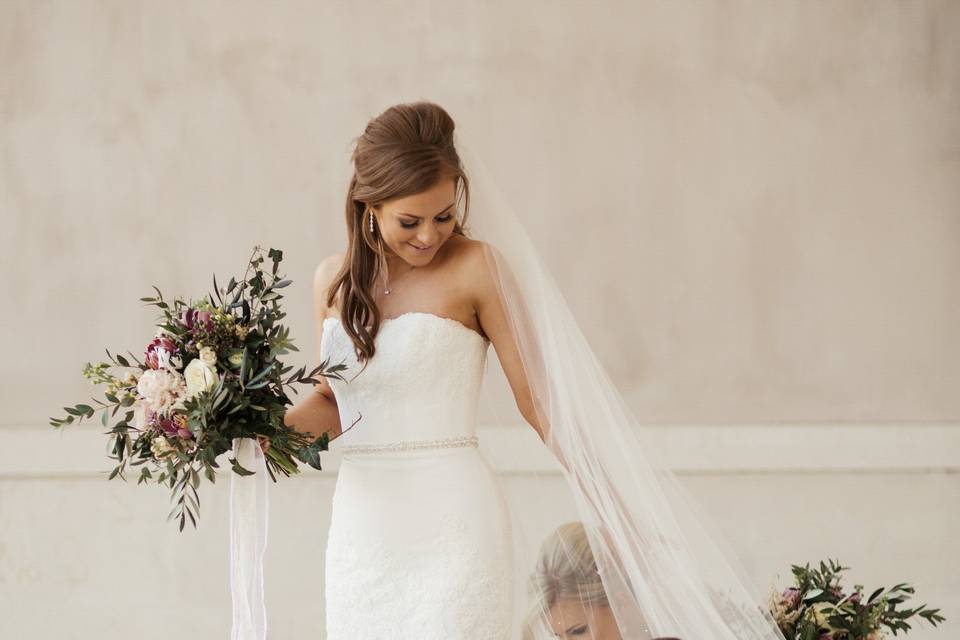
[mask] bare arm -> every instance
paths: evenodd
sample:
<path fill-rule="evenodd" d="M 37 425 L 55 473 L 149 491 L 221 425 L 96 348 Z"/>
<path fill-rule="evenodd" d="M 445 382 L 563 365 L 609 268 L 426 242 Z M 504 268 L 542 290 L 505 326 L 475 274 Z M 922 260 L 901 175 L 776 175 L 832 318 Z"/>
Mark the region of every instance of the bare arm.
<path fill-rule="evenodd" d="M 322 433 L 327 433 L 331 441 L 342 433 L 339 412 L 335 397 L 325 377 L 319 376 L 319 381 L 302 401 L 289 408 L 284 417 L 284 423 L 298 431 L 306 433 L 313 438 L 319 437 Z M 317 343 L 316 364 L 320 364 L 320 343 L 322 336 L 324 319 L 335 311 L 326 307 L 326 298 L 327 290 L 342 261 L 342 255 L 335 254 L 324 259 L 316 269 L 313 284 Z"/>
<path fill-rule="evenodd" d="M 518 341 L 498 285 L 498 275 L 485 256 L 484 243 L 478 241 L 466 262 L 473 291 L 477 291 L 474 304 L 481 326 L 493 344 L 513 392 L 519 411 L 546 444 L 546 434 L 550 432 L 549 413 L 534 394 L 518 346 Z M 619 564 L 625 564 L 629 560 L 624 556 L 643 557 L 637 546 L 649 539 L 638 528 L 636 514 L 628 508 L 602 463 L 593 456 L 589 460 L 579 459 L 575 468 L 565 457 L 561 446 L 547 444 L 548 447 L 567 472 L 568 479 L 596 513 L 606 549 Z M 531 362 L 525 363 L 530 367 L 541 367 L 543 363 L 531 345 Z M 529 328 L 529 318 L 525 316 L 518 319 L 518 323 Z M 628 542 L 626 548 L 615 541 L 625 537 Z M 517 308 L 516 313 L 524 314 L 525 310 Z M 541 370 L 537 375 L 548 375 Z"/>
<path fill-rule="evenodd" d="M 523 417 L 537 433 L 541 440 L 545 442 L 546 425 L 541 424 L 542 411 L 537 411 L 534 396 L 520 352 L 517 337 L 511 324 L 506 307 L 497 283 L 498 279 L 493 265 L 489 263 L 486 253 L 488 244 L 476 240 L 469 252 L 466 262 L 467 272 L 471 281 L 471 289 L 474 293 L 474 305 L 480 325 L 493 344 L 502 368 L 511 387 L 517 407 Z"/>

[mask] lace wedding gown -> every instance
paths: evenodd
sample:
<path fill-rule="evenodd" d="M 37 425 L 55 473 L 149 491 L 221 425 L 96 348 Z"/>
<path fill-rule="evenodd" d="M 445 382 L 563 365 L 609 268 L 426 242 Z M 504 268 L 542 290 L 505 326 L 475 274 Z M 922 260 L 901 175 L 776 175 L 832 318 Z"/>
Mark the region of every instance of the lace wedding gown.
<path fill-rule="evenodd" d="M 341 444 L 343 456 L 333 498 L 332 513 L 325 556 L 326 640 L 497 640 L 510 637 L 512 581 L 511 521 L 505 497 L 496 475 L 476 445 L 476 412 L 489 341 L 457 320 L 423 312 L 409 312 L 381 322 L 374 356 L 361 373 L 352 343 L 336 316 L 324 319 L 321 340 L 321 358 L 349 365 L 341 373 L 348 382 L 328 378 L 337 401 L 342 423 L 349 426 L 361 414 L 362 419 L 333 442 L 332 449 Z"/>

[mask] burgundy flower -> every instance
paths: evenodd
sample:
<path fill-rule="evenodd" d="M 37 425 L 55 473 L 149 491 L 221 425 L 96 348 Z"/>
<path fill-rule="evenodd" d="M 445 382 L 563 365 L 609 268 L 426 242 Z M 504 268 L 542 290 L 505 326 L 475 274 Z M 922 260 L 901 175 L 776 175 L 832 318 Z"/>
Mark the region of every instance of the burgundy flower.
<path fill-rule="evenodd" d="M 801 597 L 801 593 L 799 589 L 794 587 L 790 587 L 785 589 L 782 595 L 784 600 L 789 606 L 791 608 L 795 608 L 800 605 Z"/>
<path fill-rule="evenodd" d="M 189 422 L 187 417 L 182 414 L 175 414 L 173 417 L 173 421 L 177 431 L 176 432 L 179 437 L 183 439 L 188 440 L 193 438 L 193 434 L 188 427 Z"/>
<path fill-rule="evenodd" d="M 176 349 L 176 344 L 168 337 L 163 336 L 159 337 L 155 337 L 148 345 L 145 351 L 145 357 L 147 365 L 152 369 L 160 369 L 160 360 L 158 354 L 159 349 L 165 350 L 169 355 L 173 355 Z"/>
<path fill-rule="evenodd" d="M 170 438 L 175 437 L 188 440 L 193 438 L 193 434 L 188 428 L 188 419 L 182 414 L 174 414 L 170 417 L 158 417 L 158 425 L 161 429 L 164 435 Z"/>
<path fill-rule="evenodd" d="M 198 322 L 203 325 L 205 329 L 210 330 L 213 328 L 212 314 L 208 311 L 202 311 L 191 308 L 184 310 L 181 316 L 181 322 L 189 329 L 193 329 Z"/>
<path fill-rule="evenodd" d="M 172 418 L 159 416 L 157 421 L 158 425 L 162 430 L 164 435 L 169 437 L 178 436 L 179 426 L 176 421 Z"/>

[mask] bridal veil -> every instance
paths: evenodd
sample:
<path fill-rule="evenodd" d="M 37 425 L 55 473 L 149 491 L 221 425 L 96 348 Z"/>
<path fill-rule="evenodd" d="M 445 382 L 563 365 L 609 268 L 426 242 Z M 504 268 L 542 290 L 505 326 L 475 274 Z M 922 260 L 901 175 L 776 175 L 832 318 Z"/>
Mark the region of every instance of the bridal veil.
<path fill-rule="evenodd" d="M 513 639 L 532 640 L 543 638 L 590 638 L 596 640 L 679 638 L 683 640 L 785 640 L 774 620 L 720 533 L 671 471 L 660 464 L 663 456 L 656 442 L 633 415 L 595 355 L 530 238 L 523 222 L 496 188 L 480 156 L 460 138 L 458 128 L 456 147 L 470 182 L 470 213 L 466 234 L 487 244 L 487 257 L 511 325 L 536 408 L 536 416 L 546 446 L 556 463 L 555 468 L 524 472 L 525 503 L 508 488 L 513 530 L 515 619 Z M 235 442 L 235 454 L 246 468 L 256 470 L 254 478 L 231 478 L 231 581 L 234 609 L 233 640 L 263 640 L 267 637 L 262 568 L 266 539 L 267 482 L 262 453 L 253 440 Z M 490 450 L 508 445 L 490 440 L 481 428 L 481 447 Z M 530 487 L 551 487 L 548 494 L 529 496 Z M 630 319 L 625 319 L 623 339 L 629 338 Z"/>
<path fill-rule="evenodd" d="M 460 138 L 456 145 L 470 181 L 470 217 L 467 234 L 488 244 L 487 255 L 516 339 L 546 447 L 556 458 L 571 509 L 567 516 L 536 514 L 512 501 L 515 547 L 518 638 L 582 637 L 602 640 L 672 638 L 687 640 L 784 640 L 781 632 L 736 558 L 715 526 L 669 468 L 660 465 L 663 456 L 656 442 L 635 418 L 596 357 L 529 236 L 525 225 L 496 187 L 489 170 L 474 149 Z M 615 617 L 615 626 L 603 622 L 604 607 Z M 623 339 L 628 339 L 631 320 L 625 317 Z M 546 470 L 535 475 L 556 476 L 554 471 Z M 587 627 L 567 622 L 593 621 Z"/>

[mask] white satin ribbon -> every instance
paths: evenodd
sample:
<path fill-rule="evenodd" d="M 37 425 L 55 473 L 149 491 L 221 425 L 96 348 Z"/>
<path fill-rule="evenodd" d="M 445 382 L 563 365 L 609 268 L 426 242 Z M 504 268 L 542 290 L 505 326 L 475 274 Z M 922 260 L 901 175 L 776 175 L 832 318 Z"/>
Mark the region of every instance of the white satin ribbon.
<path fill-rule="evenodd" d="M 233 609 L 231 640 L 266 640 L 267 625 L 263 583 L 263 558 L 267 542 L 268 502 L 268 476 L 265 457 L 257 441 L 252 438 L 233 438 L 233 455 L 241 466 L 256 473 L 250 476 L 241 476 L 231 470 L 230 501 L 230 551 L 231 589 Z"/>

